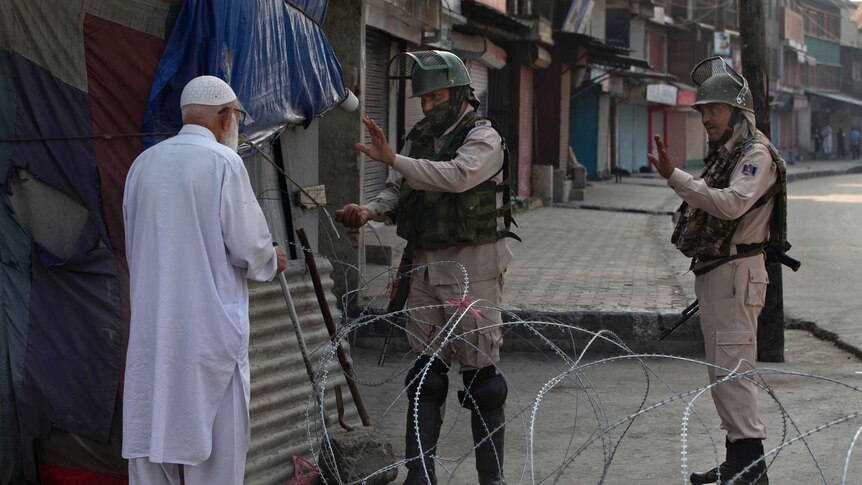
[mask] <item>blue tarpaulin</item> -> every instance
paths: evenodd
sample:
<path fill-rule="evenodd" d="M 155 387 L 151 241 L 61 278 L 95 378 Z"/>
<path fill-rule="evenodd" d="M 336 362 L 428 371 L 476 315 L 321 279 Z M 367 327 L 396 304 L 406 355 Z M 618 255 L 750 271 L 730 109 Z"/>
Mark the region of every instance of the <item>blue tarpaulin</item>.
<path fill-rule="evenodd" d="M 177 20 L 154 79 L 144 126 L 144 132 L 174 132 L 182 125 L 179 98 L 185 84 L 194 77 L 206 74 L 222 78 L 232 86 L 244 108 L 254 121 L 242 129 L 245 136 L 254 142 L 264 141 L 288 125 L 307 124 L 315 117 L 339 105 L 347 96 L 340 64 L 312 14 L 321 15 L 326 12 L 327 1 L 292 1 L 296 6 L 279 1 L 269 1 L 187 0 Z M 146 145 L 159 141 L 154 137 Z"/>

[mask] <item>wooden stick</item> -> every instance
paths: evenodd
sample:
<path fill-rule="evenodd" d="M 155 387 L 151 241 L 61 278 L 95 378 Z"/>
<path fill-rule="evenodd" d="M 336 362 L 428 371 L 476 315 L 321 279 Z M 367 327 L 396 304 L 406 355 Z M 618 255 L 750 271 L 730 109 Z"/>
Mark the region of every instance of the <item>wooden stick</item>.
<path fill-rule="evenodd" d="M 304 253 L 305 261 L 310 273 L 319 305 L 330 337 L 337 348 L 337 356 L 343 372 L 346 378 L 349 389 L 363 425 L 371 428 L 372 423 L 368 413 L 359 389 L 356 384 L 352 364 L 345 349 L 337 339 L 337 330 L 329 308 L 325 293 L 322 285 L 319 272 L 307 237 L 303 228 L 298 228 L 296 232 Z"/>

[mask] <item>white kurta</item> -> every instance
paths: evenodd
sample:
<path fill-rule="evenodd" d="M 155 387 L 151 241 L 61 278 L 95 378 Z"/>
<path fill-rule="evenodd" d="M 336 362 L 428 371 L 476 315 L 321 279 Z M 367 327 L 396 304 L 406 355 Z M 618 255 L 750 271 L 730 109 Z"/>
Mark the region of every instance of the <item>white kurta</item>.
<path fill-rule="evenodd" d="M 211 454 L 213 420 L 234 370 L 239 367 L 247 405 L 250 391 L 248 352 L 249 327 L 247 279 L 262 281 L 272 279 L 276 270 L 276 256 L 269 231 L 240 156 L 218 142 L 207 128 L 187 124 L 177 136 L 145 150 L 134 162 L 127 177 L 124 198 L 126 252 L 130 270 L 131 320 L 123 403 L 123 458 L 149 457 L 152 462 L 197 465 Z"/>

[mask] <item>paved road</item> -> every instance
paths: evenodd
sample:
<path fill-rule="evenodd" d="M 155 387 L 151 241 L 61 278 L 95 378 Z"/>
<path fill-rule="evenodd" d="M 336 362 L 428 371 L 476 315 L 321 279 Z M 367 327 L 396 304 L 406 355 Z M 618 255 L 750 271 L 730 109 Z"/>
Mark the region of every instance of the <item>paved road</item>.
<path fill-rule="evenodd" d="M 839 177 L 827 177 L 796 182 L 789 185 L 789 239 L 794 246 L 790 254 L 804 263 L 798 274 L 784 271 L 785 311 L 788 317 L 813 321 L 823 328 L 838 334 L 841 339 L 857 348 L 862 348 L 862 328 L 860 290 L 862 286 L 862 191 L 862 175 L 850 175 Z"/>

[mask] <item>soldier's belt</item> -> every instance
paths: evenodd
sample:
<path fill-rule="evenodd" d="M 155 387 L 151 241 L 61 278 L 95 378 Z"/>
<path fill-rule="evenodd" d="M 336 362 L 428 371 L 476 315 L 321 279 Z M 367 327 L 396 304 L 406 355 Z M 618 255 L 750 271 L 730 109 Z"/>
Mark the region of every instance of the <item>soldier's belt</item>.
<path fill-rule="evenodd" d="M 692 269 L 696 277 L 707 273 L 730 261 L 753 256 L 764 253 L 764 243 L 758 243 L 756 244 L 746 244 L 736 245 L 737 254 L 725 257 L 709 258 L 696 258 L 696 262 L 693 260 Z M 709 263 L 703 266 L 697 267 L 696 264 L 702 262 Z"/>

